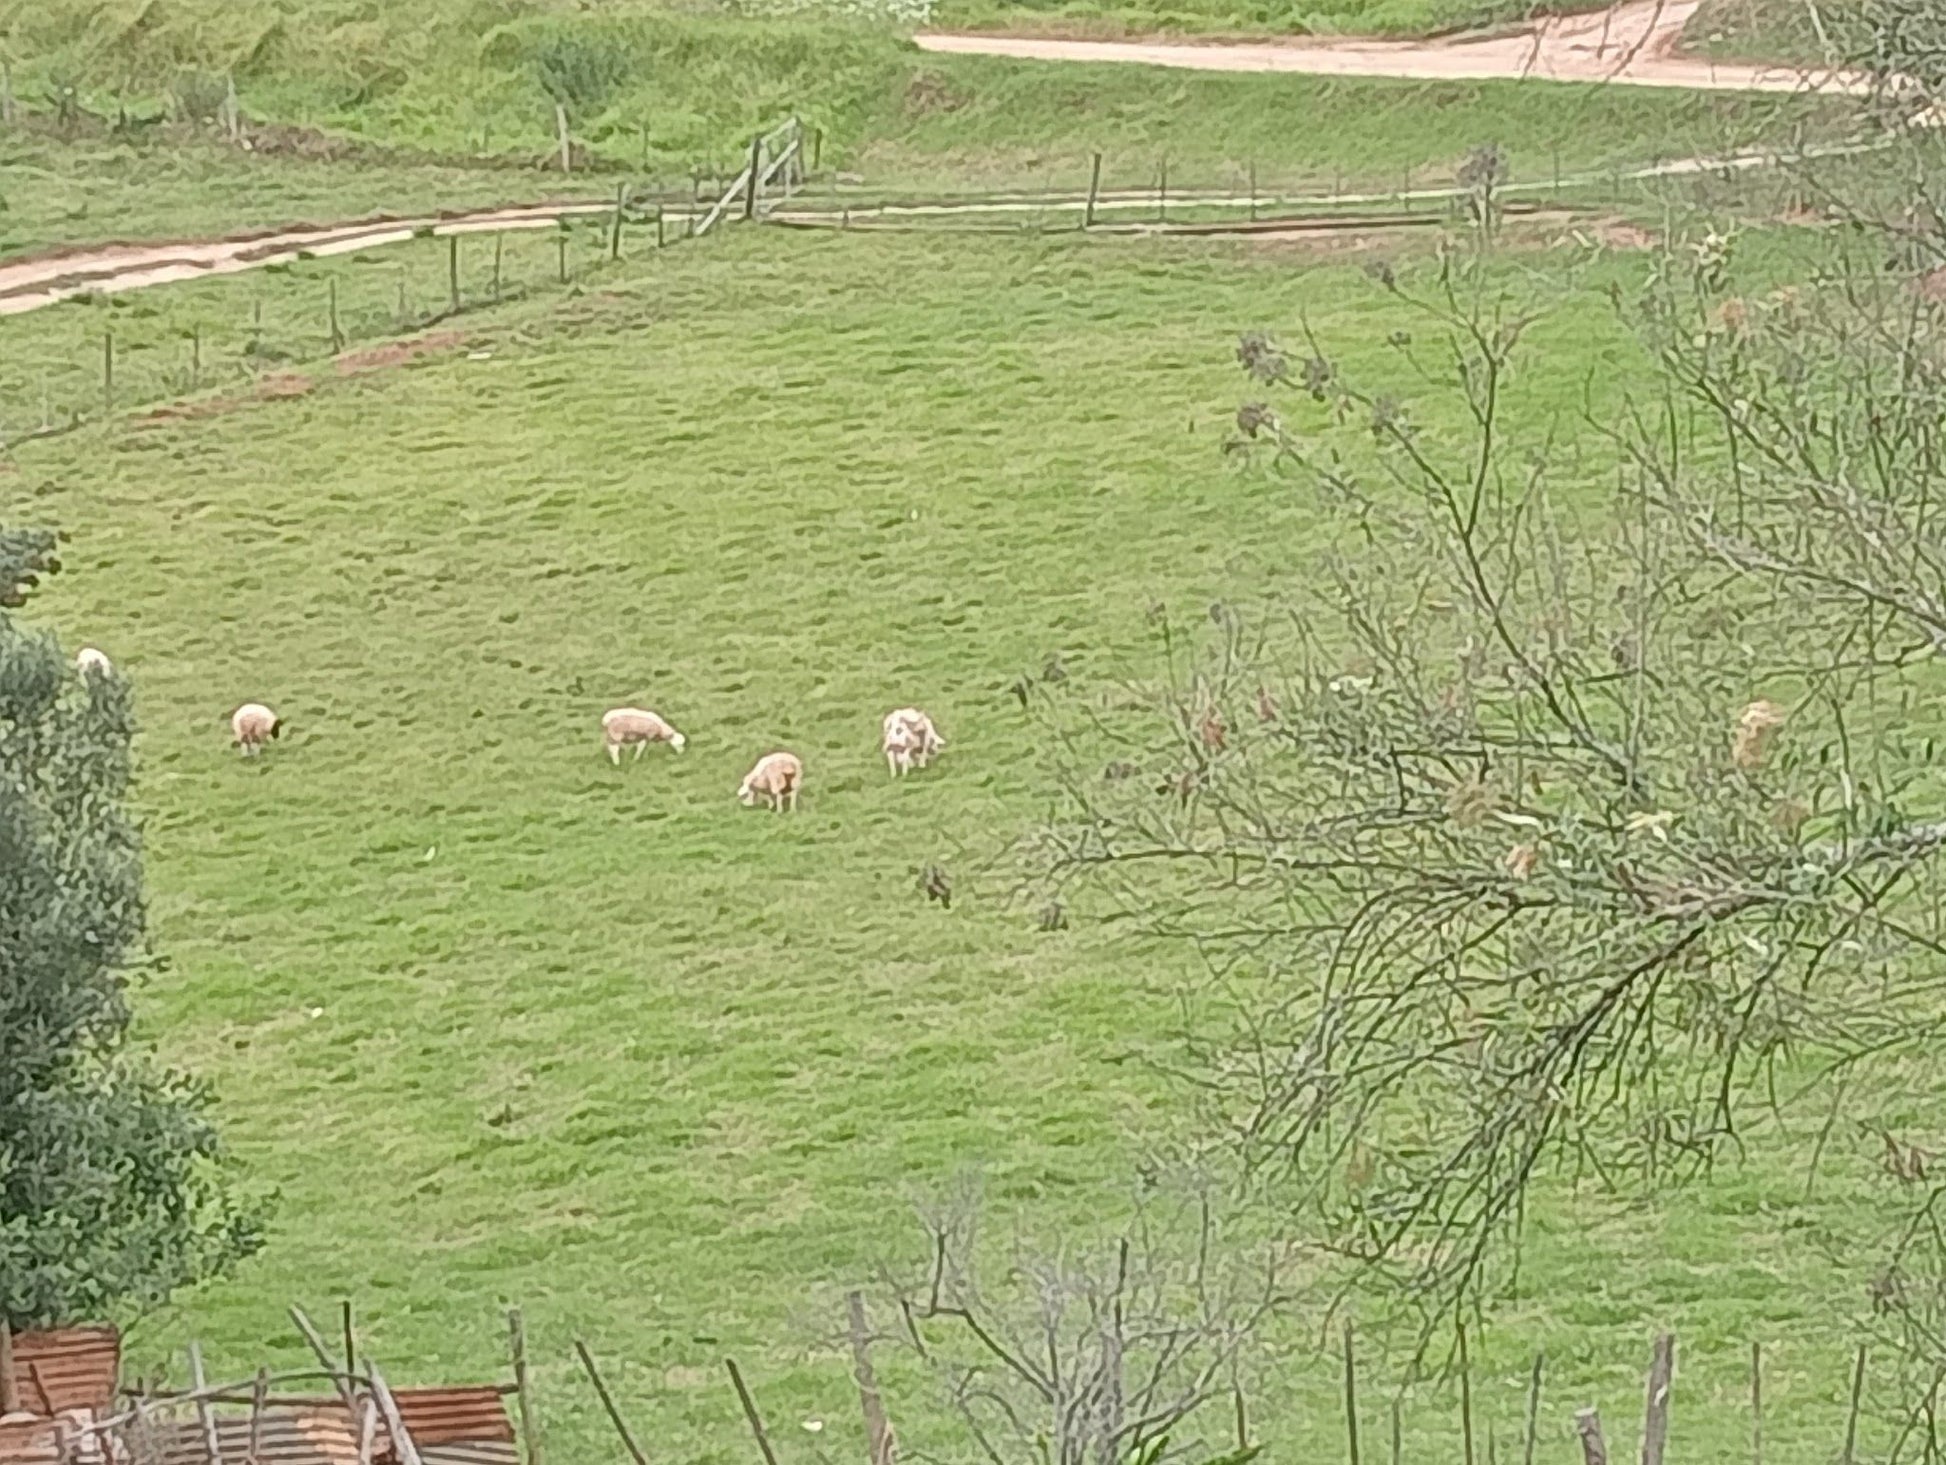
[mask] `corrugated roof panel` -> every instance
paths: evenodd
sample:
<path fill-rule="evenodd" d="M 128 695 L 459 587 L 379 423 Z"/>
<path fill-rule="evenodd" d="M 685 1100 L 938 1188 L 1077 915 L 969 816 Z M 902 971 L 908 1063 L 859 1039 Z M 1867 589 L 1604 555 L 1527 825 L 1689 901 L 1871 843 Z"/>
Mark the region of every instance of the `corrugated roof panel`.
<path fill-rule="evenodd" d="M 86 1409 L 104 1413 L 111 1409 L 117 1387 L 120 1356 L 120 1333 L 109 1325 L 16 1333 L 13 1338 L 14 1370 L 17 1395 L 22 1410 L 49 1415 L 69 1409 Z"/>
<path fill-rule="evenodd" d="M 257 1459 L 260 1465 L 357 1465 L 357 1438 L 341 1406 L 328 1410 L 266 1410 L 259 1423 Z M 160 1426 L 164 1434 L 163 1465 L 208 1465 L 207 1440 L 200 1422 L 192 1417 Z M 223 1465 L 245 1465 L 250 1455 L 251 1430 L 248 1415 L 225 1414 L 217 1419 L 218 1447 Z"/>
<path fill-rule="evenodd" d="M 518 1465 L 518 1453 L 514 1444 L 506 1442 L 483 1441 L 479 1442 L 456 1442 L 421 1448 L 421 1458 L 425 1465 Z"/>
<path fill-rule="evenodd" d="M 54 1423 L 48 1420 L 36 1420 L 22 1423 L 0 1424 L 0 1461 L 7 1465 L 59 1465 L 59 1433 Z"/>
<path fill-rule="evenodd" d="M 449 1442 L 492 1442 L 512 1444 L 516 1438 L 499 1390 L 491 1385 L 436 1388 L 400 1388 L 393 1391 L 403 1425 L 420 1450 Z"/>

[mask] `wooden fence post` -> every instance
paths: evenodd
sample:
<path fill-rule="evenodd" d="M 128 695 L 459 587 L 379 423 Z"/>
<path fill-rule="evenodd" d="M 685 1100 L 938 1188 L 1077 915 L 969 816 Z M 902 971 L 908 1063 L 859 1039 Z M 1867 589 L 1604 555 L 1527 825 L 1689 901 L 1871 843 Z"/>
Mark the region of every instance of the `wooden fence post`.
<path fill-rule="evenodd" d="M 207 1387 L 207 1378 L 199 1342 L 192 1340 L 188 1345 L 191 1387 L 199 1396 L 196 1403 L 196 1414 L 202 1434 L 206 1465 L 221 1465 L 220 1439 L 215 1415 L 207 1399 L 201 1396 Z"/>
<path fill-rule="evenodd" d="M 103 340 L 103 397 L 105 413 L 112 413 L 114 409 L 114 343 L 112 331 L 104 331 Z"/>
<path fill-rule="evenodd" d="M 241 137 L 240 101 L 235 84 L 233 74 L 226 76 L 226 91 L 223 107 L 224 126 L 229 140 L 234 143 Z"/>
<path fill-rule="evenodd" d="M 571 142 L 568 118 L 565 106 L 557 101 L 555 105 L 558 150 L 561 170 L 565 175 L 572 172 Z"/>
<path fill-rule="evenodd" d="M 658 204 L 656 212 L 656 241 L 658 250 L 665 247 L 665 226 L 664 209 L 662 205 Z"/>
<path fill-rule="evenodd" d="M 582 1363 L 610 1420 L 636 1465 L 648 1465 L 648 1461 L 628 1429 L 596 1367 L 594 1360 L 582 1340 L 576 1338 L 575 1347 Z"/>
<path fill-rule="evenodd" d="M 1855 1465 L 1855 1454 L 1857 1430 L 1866 1362 L 1866 1345 L 1860 1344 L 1857 1351 L 1851 1389 L 1844 1444 L 1840 1459 L 1841 1465 Z"/>
<path fill-rule="evenodd" d="M 327 294 L 328 324 L 331 349 L 335 355 L 344 349 L 344 339 L 341 332 L 338 313 L 337 284 L 334 276 L 327 279 Z M 348 1345 L 347 1350 L 347 1372 L 351 1372 L 350 1350 Z M 347 1328 L 347 1344 L 349 1345 L 349 1329 Z"/>
<path fill-rule="evenodd" d="M 562 286 L 568 283 L 569 276 L 567 260 L 568 244 L 568 234 L 564 229 L 557 233 L 557 269 L 558 281 Z"/>
<path fill-rule="evenodd" d="M 747 220 L 753 220 L 756 215 L 762 160 L 762 150 L 763 140 L 761 135 L 752 140 L 748 179 L 744 203 L 743 217 Z"/>
<path fill-rule="evenodd" d="M 200 389 L 201 343 L 200 324 L 191 329 L 191 391 Z"/>
<path fill-rule="evenodd" d="M 1090 184 L 1084 214 L 1084 229 L 1092 228 L 1095 222 L 1096 209 L 1102 162 L 1102 155 L 1097 150 L 1092 156 Z"/>
<path fill-rule="evenodd" d="M 267 1368 L 260 1366 L 253 1387 L 248 1443 L 248 1465 L 259 1465 L 260 1459 L 262 1418 L 268 1395 L 269 1377 Z"/>
<path fill-rule="evenodd" d="M 1157 198 L 1158 207 L 1157 222 L 1166 222 L 1166 205 L 1168 173 L 1166 154 L 1160 161 Z"/>
<path fill-rule="evenodd" d="M 510 1355 L 513 1369 L 523 1454 L 523 1465 L 542 1465 L 542 1444 L 537 1411 L 531 1393 L 525 1344 L 523 1316 L 519 1308 L 511 1308 L 508 1313 Z"/>
<path fill-rule="evenodd" d="M 448 256 L 449 303 L 452 311 L 457 312 L 461 305 L 458 253 L 459 247 L 459 239 L 457 234 L 448 235 L 449 250 Z"/>
<path fill-rule="evenodd" d="M 497 303 L 502 297 L 502 265 L 505 234 L 496 233 L 493 263 L 492 288 L 493 298 Z"/>
<path fill-rule="evenodd" d="M 1248 166 L 1249 218 L 1254 222 L 1258 217 L 1258 201 L 1257 168 L 1253 158 Z"/>
<path fill-rule="evenodd" d="M 619 261 L 626 194 L 626 183 L 617 185 L 617 193 L 611 231 L 609 254 L 610 261 Z"/>
<path fill-rule="evenodd" d="M 1544 1361 L 1544 1352 L 1537 1352 L 1530 1378 L 1526 1416 L 1524 1449 L 1522 1465 L 1534 1465 L 1538 1430 L 1538 1416 Z"/>
<path fill-rule="evenodd" d="M 12 1333 L 9 1325 L 4 1318 L 0 1318 L 0 1414 L 12 1414 L 20 1412 Z"/>
<path fill-rule="evenodd" d="M 1466 1330 L 1463 1323 L 1459 1325 L 1457 1338 L 1460 1375 L 1463 1456 L 1465 1465 L 1474 1465 L 1475 1459 L 1474 1429 L 1470 1372 L 1470 1360 Z"/>
<path fill-rule="evenodd" d="M 1390 1412 L 1390 1465 L 1402 1465 L 1403 1460 L 1402 1443 L 1402 1405 L 1396 1397 L 1392 1400 Z"/>
<path fill-rule="evenodd" d="M 869 1333 L 862 1294 L 855 1290 L 847 1294 L 848 1330 L 854 1365 L 854 1373 L 868 1439 L 869 1465 L 893 1465 L 896 1446 L 869 1356 Z"/>
<path fill-rule="evenodd" d="M 767 1465 L 778 1465 L 778 1461 L 753 1398 L 744 1381 L 733 1359 L 726 1357 L 725 1363 L 737 1392 L 748 1422 Z"/>
<path fill-rule="evenodd" d="M 1763 1450 L 1762 1439 L 1762 1359 L 1760 1342 L 1753 1341 L 1751 1347 L 1751 1381 L 1750 1385 L 1752 1414 L 1752 1465 L 1762 1465 Z"/>
<path fill-rule="evenodd" d="M 1673 1379 L 1674 1353 L 1674 1336 L 1663 1332 L 1655 1341 L 1646 1394 L 1644 1429 L 1641 1454 L 1642 1465 L 1663 1465 L 1666 1451 L 1670 1395 Z"/>
<path fill-rule="evenodd" d="M 1349 1465 L 1361 1465 L 1356 1389 L 1356 1371 L 1353 1326 L 1348 1320 L 1344 1327 L 1344 1387 Z"/>
<path fill-rule="evenodd" d="M 1591 1407 L 1577 1412 L 1575 1423 L 1582 1447 L 1583 1465 L 1608 1465 L 1608 1457 L 1597 1409 Z"/>
<path fill-rule="evenodd" d="M 811 168 L 814 173 L 821 170 L 821 157 L 823 133 L 821 127 L 813 127 L 812 132 L 812 157 Z"/>

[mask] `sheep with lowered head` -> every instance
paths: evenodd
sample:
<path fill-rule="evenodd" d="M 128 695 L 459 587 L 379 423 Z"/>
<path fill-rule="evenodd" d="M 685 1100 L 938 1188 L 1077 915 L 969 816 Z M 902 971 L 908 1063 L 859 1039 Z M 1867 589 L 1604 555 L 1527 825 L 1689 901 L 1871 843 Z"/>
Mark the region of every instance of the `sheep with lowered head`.
<path fill-rule="evenodd" d="M 633 745 L 635 758 L 639 759 L 644 748 L 651 743 L 666 742 L 678 753 L 686 747 L 686 738 L 656 712 L 638 708 L 622 707 L 610 710 L 601 718 L 605 746 L 612 763 L 620 764 L 622 747 Z"/>
<path fill-rule="evenodd" d="M 803 779 L 803 764 L 797 756 L 788 752 L 772 752 L 760 759 L 743 780 L 737 795 L 740 802 L 746 806 L 752 806 L 761 798 L 773 811 L 794 810 Z"/>
<path fill-rule="evenodd" d="M 251 702 L 238 707 L 231 717 L 234 743 L 246 757 L 260 754 L 265 742 L 281 737 L 282 719 L 268 707 L 259 703 Z"/>

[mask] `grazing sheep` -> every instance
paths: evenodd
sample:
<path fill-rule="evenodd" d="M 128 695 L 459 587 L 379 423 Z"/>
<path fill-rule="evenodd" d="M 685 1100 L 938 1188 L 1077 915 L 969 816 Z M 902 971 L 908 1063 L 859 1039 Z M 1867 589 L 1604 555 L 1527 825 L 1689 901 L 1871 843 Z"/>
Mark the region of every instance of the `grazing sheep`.
<path fill-rule="evenodd" d="M 1758 700 L 1747 705 L 1740 713 L 1732 736 L 1732 757 L 1736 766 L 1746 772 L 1754 771 L 1765 761 L 1774 733 L 1787 721 L 1787 714 L 1783 708 L 1768 700 Z"/>
<path fill-rule="evenodd" d="M 637 759 L 649 743 L 667 742 L 679 753 L 686 747 L 686 738 L 655 712 L 637 708 L 624 707 L 610 710 L 601 718 L 606 749 L 612 763 L 619 764 L 622 746 L 633 745 Z"/>
<path fill-rule="evenodd" d="M 103 652 L 91 646 L 85 646 L 79 650 L 75 659 L 77 670 L 84 678 L 91 673 L 106 675 L 111 674 L 113 670 L 111 661 Z"/>
<path fill-rule="evenodd" d="M 234 742 L 246 757 L 260 754 L 265 741 L 281 737 L 282 719 L 266 706 L 256 703 L 247 703 L 236 709 L 231 718 Z"/>
<path fill-rule="evenodd" d="M 769 754 L 760 759 L 740 785 L 737 797 L 744 806 L 753 806 L 760 797 L 773 811 L 794 810 L 803 779 L 803 764 L 795 754 L 780 751 Z"/>
<path fill-rule="evenodd" d="M 923 710 L 907 707 L 888 713 L 883 722 L 883 749 L 891 772 L 895 777 L 909 772 L 915 766 L 925 767 L 946 746 L 929 716 Z"/>

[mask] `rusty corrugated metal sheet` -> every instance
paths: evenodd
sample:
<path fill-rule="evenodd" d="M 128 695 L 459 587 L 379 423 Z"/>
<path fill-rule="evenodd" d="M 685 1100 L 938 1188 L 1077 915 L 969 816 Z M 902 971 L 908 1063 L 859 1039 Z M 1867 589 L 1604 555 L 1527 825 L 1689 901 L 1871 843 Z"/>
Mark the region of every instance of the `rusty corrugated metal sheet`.
<path fill-rule="evenodd" d="M 342 1406 L 335 1403 L 326 1409 L 267 1409 L 261 1418 L 258 1436 L 258 1465 L 357 1465 L 357 1437 Z M 163 1436 L 163 1465 L 207 1465 L 207 1446 L 201 1424 L 193 1416 L 159 1426 Z M 224 1465 L 243 1465 L 248 1460 L 251 1434 L 249 1417 L 232 1413 L 217 1418 L 218 1447 Z"/>
<path fill-rule="evenodd" d="M 108 1325 L 16 1333 L 13 1338 L 14 1368 L 17 1397 L 23 1410 L 44 1415 L 81 1408 L 104 1413 L 111 1409 L 117 1385 L 120 1356 L 119 1331 Z"/>
<path fill-rule="evenodd" d="M 457 1442 L 422 1448 L 420 1453 L 424 1465 L 518 1465 L 518 1454 L 515 1445 L 509 1442 Z"/>
<path fill-rule="evenodd" d="M 0 1424 L 0 1461 L 7 1465 L 59 1465 L 59 1434 L 52 1420 L 38 1419 L 27 1422 Z"/>
<path fill-rule="evenodd" d="M 422 1449 L 449 1443 L 513 1443 L 516 1438 L 499 1390 L 491 1385 L 435 1388 L 400 1388 L 393 1391 L 403 1425 L 415 1444 Z"/>

